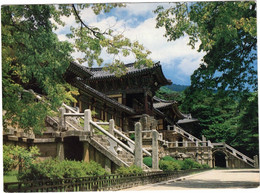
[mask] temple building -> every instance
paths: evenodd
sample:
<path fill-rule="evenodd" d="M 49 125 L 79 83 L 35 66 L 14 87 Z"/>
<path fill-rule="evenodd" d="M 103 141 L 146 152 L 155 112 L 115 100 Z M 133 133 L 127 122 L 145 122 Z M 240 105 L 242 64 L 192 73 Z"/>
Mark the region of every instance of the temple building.
<path fill-rule="evenodd" d="M 3 132 L 3 140 L 4 144 L 8 144 L 17 145 L 25 147 L 37 146 L 40 151 L 40 158 L 43 159 L 59 157 L 59 159 L 82 160 L 87 162 L 92 160 L 98 162 L 107 170 L 111 172 L 115 171 L 118 167 L 123 166 L 128 167 L 134 164 L 139 166 L 148 171 L 152 169 L 142 163 L 143 156 L 153 156 L 153 160 L 158 160 L 164 156 L 169 155 L 177 159 L 183 159 L 190 158 L 202 164 L 207 164 L 211 167 L 217 166 L 219 158 L 217 153 L 221 153 L 221 159 L 224 167 L 233 168 L 258 167 L 257 156 L 253 160 L 244 155 L 225 143 L 212 143 L 203 136 L 198 136 L 199 127 L 198 120 L 193 118 L 190 114 L 184 114 L 178 109 L 178 105 L 176 101 L 168 101 L 155 97 L 155 93 L 160 87 L 172 84 L 164 75 L 160 63 L 154 63 L 152 67 L 145 67 L 135 68 L 133 63 L 125 65 L 127 72 L 123 75 L 119 77 L 112 73 L 101 68 L 90 68 L 71 62 L 64 75 L 64 79 L 70 84 L 78 89 L 79 93 L 76 97 L 78 103 L 70 104 L 63 104 L 59 110 L 59 114 L 52 117 L 47 116 L 45 121 L 46 127 L 41 135 L 37 135 L 32 132 L 25 133 L 24 130 L 10 126 Z M 156 172 L 159 168 L 154 164 L 152 170 Z"/>
<path fill-rule="evenodd" d="M 117 127 L 122 129 L 124 131 L 131 131 L 135 122 L 140 120 L 141 117 L 145 115 L 152 117 L 157 121 L 156 130 L 163 130 L 168 124 L 172 125 L 182 119 L 189 119 L 189 117 L 181 113 L 178 108 L 176 101 L 167 101 L 156 98 L 155 93 L 161 86 L 170 85 L 172 82 L 164 77 L 160 63 L 156 63 L 150 68 L 147 67 L 135 68 L 133 63 L 125 65 L 127 70 L 126 74 L 120 77 L 115 76 L 115 74 L 104 70 L 101 68 L 90 68 L 82 66 L 72 61 L 64 76 L 67 82 L 79 89 L 80 94 L 78 97 L 78 103 L 73 106 L 78 107 L 80 112 L 82 112 L 86 109 L 90 109 L 95 112 L 94 117 L 96 120 L 107 121 L 114 119 Z"/>

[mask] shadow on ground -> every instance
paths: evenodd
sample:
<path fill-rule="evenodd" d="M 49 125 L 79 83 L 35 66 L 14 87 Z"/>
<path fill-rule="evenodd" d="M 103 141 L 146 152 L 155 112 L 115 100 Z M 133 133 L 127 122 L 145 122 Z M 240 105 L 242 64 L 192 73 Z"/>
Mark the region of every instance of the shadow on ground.
<path fill-rule="evenodd" d="M 225 173 L 259 173 L 259 171 L 257 170 L 253 171 L 255 170 L 248 170 L 244 169 L 246 170 L 238 170 L 240 171 L 233 170 L 235 171 L 229 170 L 225 171 Z"/>
<path fill-rule="evenodd" d="M 243 181 L 225 181 L 207 180 L 194 180 L 191 179 L 187 180 L 174 182 L 170 182 L 163 184 L 157 185 L 158 187 L 160 186 L 172 188 L 176 187 L 189 188 L 199 189 L 199 188 L 203 189 L 204 188 L 211 189 L 215 189 L 234 188 L 255 188 L 259 186 L 259 183 L 257 182 Z"/>

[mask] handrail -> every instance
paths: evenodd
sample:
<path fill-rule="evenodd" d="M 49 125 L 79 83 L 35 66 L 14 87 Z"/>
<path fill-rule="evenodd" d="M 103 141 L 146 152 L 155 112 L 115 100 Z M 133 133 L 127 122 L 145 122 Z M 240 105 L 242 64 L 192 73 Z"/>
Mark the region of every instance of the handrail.
<path fill-rule="evenodd" d="M 114 132 L 116 133 L 128 141 L 132 144 L 135 145 L 135 142 L 133 141 L 122 133 L 116 129 L 114 127 Z M 146 150 L 143 148 L 142 147 L 143 152 L 147 154 L 149 156 L 151 156 L 151 153 Z"/>
<path fill-rule="evenodd" d="M 190 137 L 196 140 L 196 141 L 198 141 L 198 142 L 202 142 L 202 141 L 194 136 L 188 133 L 189 133 L 179 127 L 176 126 L 176 128 L 174 126 L 170 126 L 170 127 L 173 127 L 174 130 L 177 131 L 179 134 L 180 132 L 178 132 L 179 129 L 182 132 L 189 136 L 189 139 L 190 139 Z M 176 129 L 177 128 L 177 129 Z"/>
<path fill-rule="evenodd" d="M 62 105 L 67 109 L 74 113 L 79 113 L 73 109 L 69 106 L 64 103 Z"/>
<path fill-rule="evenodd" d="M 94 126 L 100 131 L 109 137 L 116 142 L 121 146 L 131 153 L 134 154 L 134 151 L 126 145 L 116 138 L 111 134 L 105 130 L 93 121 L 91 120 L 90 119 L 90 124 L 92 124 Z"/>
<path fill-rule="evenodd" d="M 73 125 L 67 121 L 66 120 L 66 124 L 67 124 L 74 129 L 78 131 L 78 129 Z"/>
<path fill-rule="evenodd" d="M 254 160 L 253 160 L 242 153 L 230 146 L 226 144 L 225 143 L 225 147 L 230 149 L 230 151 L 231 149 L 233 153 L 234 152 L 239 155 L 243 157 L 244 158 L 245 158 L 251 162 L 254 163 Z"/>

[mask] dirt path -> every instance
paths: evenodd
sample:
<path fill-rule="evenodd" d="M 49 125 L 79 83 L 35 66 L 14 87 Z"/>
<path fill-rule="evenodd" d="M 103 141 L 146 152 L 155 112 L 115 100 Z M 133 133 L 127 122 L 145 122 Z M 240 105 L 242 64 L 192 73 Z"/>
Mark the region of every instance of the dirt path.
<path fill-rule="evenodd" d="M 258 169 L 232 169 L 228 170 L 213 170 L 188 176 L 175 180 L 166 181 L 154 184 L 136 187 L 124 190 L 125 191 L 138 191 L 159 190 L 184 190 L 193 189 L 193 190 L 200 189 L 224 189 L 253 188 L 259 188 L 260 177 Z"/>

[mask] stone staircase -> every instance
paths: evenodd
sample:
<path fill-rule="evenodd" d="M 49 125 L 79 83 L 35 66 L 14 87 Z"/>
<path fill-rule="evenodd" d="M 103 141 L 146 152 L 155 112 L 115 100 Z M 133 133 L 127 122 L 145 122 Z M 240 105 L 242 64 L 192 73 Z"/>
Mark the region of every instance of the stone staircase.
<path fill-rule="evenodd" d="M 121 132 L 119 130 L 115 129 L 114 122 L 110 123 L 106 122 L 95 122 L 90 119 L 88 122 L 90 130 L 91 135 L 91 139 L 89 141 L 90 144 L 97 148 L 99 148 L 100 152 L 104 152 L 108 158 L 115 161 L 117 165 L 129 167 L 129 166 L 133 165 L 135 160 L 134 155 L 135 142 L 134 142 L 129 138 Z M 78 114 L 84 121 L 83 113 L 78 113 L 72 108 L 66 105 L 62 105 L 65 107 L 66 111 L 64 115 L 74 116 L 74 119 L 68 118 L 64 121 L 66 125 L 64 129 L 67 130 L 85 130 L 82 126 L 75 121 L 75 114 Z M 109 125 L 111 131 L 106 131 L 101 125 Z M 143 170 L 147 171 L 151 169 L 143 163 Z M 151 155 L 147 150 L 143 149 L 144 153 Z"/>
<path fill-rule="evenodd" d="M 229 154 L 242 161 L 251 167 L 255 167 L 255 161 L 252 159 L 248 157 L 242 153 L 230 146 L 225 143 L 212 143 L 213 147 L 213 150 L 218 150 L 218 149 L 223 151 Z"/>
<path fill-rule="evenodd" d="M 134 155 L 124 149 L 120 147 L 116 147 L 114 152 L 110 150 L 110 143 L 108 137 L 104 135 L 93 135 L 92 139 L 94 140 L 102 146 L 107 150 L 113 153 L 118 159 L 122 161 L 123 165 L 128 167 L 134 164 Z"/>
<path fill-rule="evenodd" d="M 208 141 L 205 140 L 203 141 L 195 137 L 179 127 L 175 126 L 168 126 L 168 130 L 172 130 L 177 133 L 181 135 L 187 139 L 191 142 L 194 142 L 197 147 L 201 146 L 210 147 L 212 148 L 212 151 L 219 150 L 220 150 L 229 154 L 242 161 L 251 167 L 255 167 L 255 161 L 237 150 L 229 145 L 225 143 L 211 143 L 208 139 Z"/>

